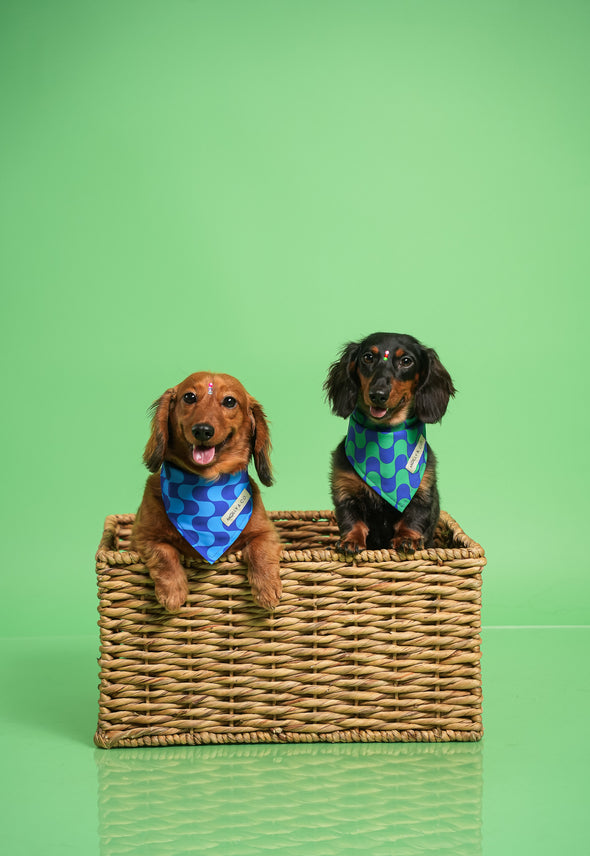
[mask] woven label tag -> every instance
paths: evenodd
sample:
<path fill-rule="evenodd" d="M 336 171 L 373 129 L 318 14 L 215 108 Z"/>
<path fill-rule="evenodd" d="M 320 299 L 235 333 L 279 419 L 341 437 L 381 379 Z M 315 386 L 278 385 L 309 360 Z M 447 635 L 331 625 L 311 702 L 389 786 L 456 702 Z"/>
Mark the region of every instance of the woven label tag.
<path fill-rule="evenodd" d="M 426 441 L 424 435 L 421 435 L 413 452 L 411 456 L 408 460 L 406 464 L 406 469 L 410 472 L 414 473 L 418 467 L 419 461 L 422 455 Z"/>
<path fill-rule="evenodd" d="M 221 518 L 222 522 L 226 527 L 231 525 L 240 512 L 246 505 L 250 498 L 250 494 L 248 490 L 244 488 L 233 504 Z"/>

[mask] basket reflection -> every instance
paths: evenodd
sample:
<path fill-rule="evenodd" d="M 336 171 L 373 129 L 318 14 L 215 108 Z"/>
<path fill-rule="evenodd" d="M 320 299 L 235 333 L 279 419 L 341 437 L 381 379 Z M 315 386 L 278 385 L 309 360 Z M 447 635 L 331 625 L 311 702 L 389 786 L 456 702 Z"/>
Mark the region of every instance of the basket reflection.
<path fill-rule="evenodd" d="M 324 856 L 360 852 L 372 856 L 426 853 L 478 856 L 481 852 L 482 744 L 369 744 L 170 747 L 159 749 L 96 751 L 101 856 L 198 853 L 248 856 L 282 849 L 295 854 L 320 853 Z"/>

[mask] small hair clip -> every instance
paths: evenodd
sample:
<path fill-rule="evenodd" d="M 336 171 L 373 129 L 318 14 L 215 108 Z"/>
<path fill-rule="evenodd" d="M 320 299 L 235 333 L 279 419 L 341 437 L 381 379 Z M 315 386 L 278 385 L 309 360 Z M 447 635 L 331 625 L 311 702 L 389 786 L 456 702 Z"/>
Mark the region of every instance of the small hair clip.
<path fill-rule="evenodd" d="M 209 382 L 208 385 L 208 394 L 211 395 L 213 394 L 213 382 Z"/>
<path fill-rule="evenodd" d="M 388 360 L 390 352 L 389 350 L 385 350 L 383 360 L 386 361 Z"/>

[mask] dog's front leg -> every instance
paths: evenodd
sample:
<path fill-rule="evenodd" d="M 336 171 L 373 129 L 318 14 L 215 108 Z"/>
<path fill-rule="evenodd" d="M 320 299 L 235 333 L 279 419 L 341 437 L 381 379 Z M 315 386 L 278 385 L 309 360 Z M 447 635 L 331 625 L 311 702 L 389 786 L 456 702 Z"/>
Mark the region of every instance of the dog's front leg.
<path fill-rule="evenodd" d="M 340 534 L 339 548 L 346 553 L 355 554 L 367 548 L 367 537 L 369 533 L 369 527 L 364 518 L 364 507 L 356 498 L 348 497 L 335 502 L 335 514 Z"/>
<path fill-rule="evenodd" d="M 439 517 L 440 507 L 438 491 L 433 478 L 429 476 L 428 468 L 419 488 L 394 528 L 394 536 L 392 542 L 393 549 L 400 550 L 405 552 L 418 550 L 432 546 L 434 531 Z"/>
<path fill-rule="evenodd" d="M 423 533 L 414 527 L 413 523 L 404 515 L 398 522 L 394 529 L 394 536 L 392 542 L 392 548 L 399 551 L 406 552 L 412 552 L 423 548 L 424 544 L 424 540 Z"/>
<path fill-rule="evenodd" d="M 433 504 L 432 499 L 427 503 L 423 502 L 421 496 L 417 493 L 412 500 L 394 527 L 394 535 L 391 548 L 405 552 L 420 550 L 429 545 L 438 515 L 438 502 Z"/>
<path fill-rule="evenodd" d="M 178 612 L 180 608 L 186 601 L 188 594 L 188 584 L 185 571 L 180 563 L 178 551 L 168 543 L 155 543 L 150 545 L 147 551 L 149 555 L 146 562 L 150 575 L 154 581 L 156 597 L 160 604 L 170 613 Z"/>
<path fill-rule="evenodd" d="M 281 545 L 274 531 L 264 532 L 251 539 L 243 551 L 248 569 L 248 577 L 254 601 L 260 606 L 266 609 L 272 609 L 279 603 L 282 592 L 282 585 L 280 577 L 280 561 Z"/>

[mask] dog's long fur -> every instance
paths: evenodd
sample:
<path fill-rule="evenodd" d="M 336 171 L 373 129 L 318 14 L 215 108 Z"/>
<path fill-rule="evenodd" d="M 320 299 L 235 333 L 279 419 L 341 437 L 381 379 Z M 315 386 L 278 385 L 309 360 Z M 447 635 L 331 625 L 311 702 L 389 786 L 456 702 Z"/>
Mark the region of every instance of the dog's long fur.
<path fill-rule="evenodd" d="M 455 391 L 450 375 L 441 363 L 435 351 L 425 347 L 412 336 L 390 333 L 375 333 L 361 341 L 351 342 L 344 347 L 339 357 L 330 367 L 324 388 L 334 413 L 347 419 L 357 407 L 376 426 L 396 425 L 413 416 L 424 423 L 433 423 L 441 420 Z M 431 447 L 427 447 L 427 466 L 420 485 L 403 514 L 382 498 L 359 477 L 347 459 L 344 439 L 332 454 L 331 489 L 336 516 L 340 531 L 340 546 L 345 552 L 354 553 L 364 549 L 393 549 L 408 551 L 431 545 L 440 510 L 436 474 L 436 459 Z"/>
<path fill-rule="evenodd" d="M 230 375 L 201 372 L 192 374 L 179 384 L 165 392 L 154 404 L 151 431 L 144 453 L 144 462 L 152 474 L 148 477 L 143 497 L 132 532 L 131 544 L 144 558 L 155 585 L 156 598 L 168 612 L 177 612 L 186 601 L 188 590 L 186 574 L 179 560 L 179 554 L 192 559 L 201 557 L 178 532 L 167 516 L 162 499 L 159 472 L 164 460 L 209 480 L 246 469 L 252 457 L 262 484 L 272 485 L 269 430 L 261 405 L 249 395 L 240 382 Z M 278 604 L 282 592 L 279 561 L 281 547 L 278 536 L 264 509 L 258 486 L 251 480 L 253 511 L 248 524 L 231 547 L 232 552 L 242 550 L 248 566 L 248 575 L 254 600 L 260 606 L 271 609 Z M 209 458 L 213 446 L 215 450 L 213 459 L 205 464 L 198 464 L 199 457 Z M 212 394 L 207 394 L 211 384 Z"/>

